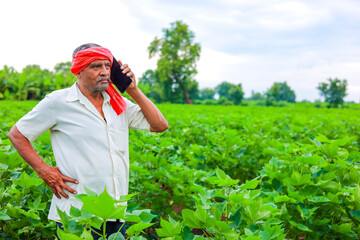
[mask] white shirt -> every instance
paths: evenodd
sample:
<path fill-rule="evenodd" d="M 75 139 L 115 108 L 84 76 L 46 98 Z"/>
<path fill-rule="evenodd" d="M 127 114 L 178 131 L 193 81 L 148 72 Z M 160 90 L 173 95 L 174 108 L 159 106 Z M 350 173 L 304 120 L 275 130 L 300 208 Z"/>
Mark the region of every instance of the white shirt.
<path fill-rule="evenodd" d="M 33 110 L 28 113 L 16 123 L 17 128 L 28 140 L 33 141 L 46 131 L 50 129 L 50 136 L 56 163 L 62 174 L 78 180 L 79 184 L 65 182 L 79 194 L 85 193 L 84 186 L 98 194 L 102 193 L 105 187 L 109 194 L 115 199 L 119 199 L 121 195 L 128 195 L 129 170 L 128 129 L 150 130 L 150 126 L 143 114 L 139 106 L 124 98 L 127 104 L 126 111 L 117 116 L 110 103 L 110 97 L 104 91 L 102 94 L 104 98 L 103 107 L 104 119 L 93 105 L 81 92 L 75 83 L 71 88 L 55 91 L 45 97 Z M 52 200 L 48 218 L 52 220 L 60 220 L 56 207 L 69 214 L 71 205 L 81 209 L 82 203 L 76 199 L 72 193 L 64 190 L 69 196 L 69 200 L 61 196 L 60 201 L 54 194 Z"/>

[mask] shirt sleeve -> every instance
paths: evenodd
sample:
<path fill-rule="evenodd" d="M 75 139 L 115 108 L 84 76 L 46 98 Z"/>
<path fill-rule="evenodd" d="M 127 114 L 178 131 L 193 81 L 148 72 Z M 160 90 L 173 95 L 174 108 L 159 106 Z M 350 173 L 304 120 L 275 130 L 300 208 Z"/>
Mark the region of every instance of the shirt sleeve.
<path fill-rule="evenodd" d="M 129 128 L 139 130 L 143 130 L 150 131 L 150 124 L 149 124 L 141 110 L 141 109 L 138 105 L 133 103 L 129 100 L 125 98 L 123 99 L 125 100 L 127 105 L 126 108 L 126 115 L 129 126 Z"/>
<path fill-rule="evenodd" d="M 36 140 L 39 136 L 54 126 L 56 122 L 54 112 L 52 105 L 51 96 L 46 95 L 44 99 L 39 102 L 32 110 L 21 118 L 16 124 L 17 127 L 21 134 L 25 137 L 30 141 Z"/>

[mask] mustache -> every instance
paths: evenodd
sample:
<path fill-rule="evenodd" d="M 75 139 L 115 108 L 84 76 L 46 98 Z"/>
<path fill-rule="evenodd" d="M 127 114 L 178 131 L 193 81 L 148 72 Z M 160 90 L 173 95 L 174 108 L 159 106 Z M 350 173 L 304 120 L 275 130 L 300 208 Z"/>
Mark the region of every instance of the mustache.
<path fill-rule="evenodd" d="M 101 76 L 103 77 L 99 77 L 97 81 L 98 82 L 105 80 L 109 81 L 110 83 L 110 78 L 107 76 Z"/>

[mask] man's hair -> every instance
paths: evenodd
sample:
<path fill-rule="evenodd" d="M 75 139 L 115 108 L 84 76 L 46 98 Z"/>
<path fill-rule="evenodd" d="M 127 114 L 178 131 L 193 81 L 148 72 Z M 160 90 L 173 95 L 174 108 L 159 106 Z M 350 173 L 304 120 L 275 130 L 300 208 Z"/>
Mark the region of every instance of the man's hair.
<path fill-rule="evenodd" d="M 95 47 L 101 47 L 100 45 L 93 43 L 85 43 L 87 44 L 83 44 L 76 48 L 73 52 L 73 58 L 77 53 L 78 52 L 88 48 Z"/>

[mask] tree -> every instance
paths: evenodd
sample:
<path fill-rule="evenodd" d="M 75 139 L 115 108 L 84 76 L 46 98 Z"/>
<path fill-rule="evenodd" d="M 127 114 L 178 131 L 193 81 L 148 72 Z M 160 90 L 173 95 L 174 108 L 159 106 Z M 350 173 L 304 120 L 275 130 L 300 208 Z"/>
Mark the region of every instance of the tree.
<path fill-rule="evenodd" d="M 241 84 L 237 84 L 239 85 L 235 85 L 231 88 L 230 88 L 229 92 L 230 100 L 234 102 L 235 106 L 236 105 L 240 104 L 243 99 L 244 93 L 242 89 Z"/>
<path fill-rule="evenodd" d="M 241 84 L 236 85 L 225 81 L 216 86 L 215 91 L 219 94 L 220 98 L 224 98 L 230 101 L 234 101 L 232 102 L 237 105 L 240 104 L 243 99 L 244 94 Z"/>
<path fill-rule="evenodd" d="M 189 30 L 188 26 L 180 21 L 172 23 L 170 29 L 163 29 L 164 35 L 161 39 L 155 37 L 148 48 L 149 52 L 149 57 L 151 58 L 158 54 L 160 59 L 157 62 L 157 68 L 156 72 L 160 82 L 162 85 L 162 89 L 166 99 L 172 102 L 177 102 L 179 97 L 188 104 L 192 103 L 191 97 L 189 93 L 190 89 L 193 95 L 197 91 L 193 89 L 197 87 L 196 82 L 193 77 L 197 72 L 196 67 L 196 63 L 200 56 L 200 45 L 197 43 L 193 43 L 194 39 L 194 33 Z"/>
<path fill-rule="evenodd" d="M 287 82 L 280 83 L 276 82 L 275 82 L 271 88 L 266 92 L 266 100 L 267 102 L 278 101 L 287 101 L 285 102 L 295 103 L 296 96 L 294 91 L 287 85 Z"/>
<path fill-rule="evenodd" d="M 199 91 L 201 92 L 199 93 L 200 97 L 201 100 L 210 99 L 214 99 L 214 97 L 216 93 L 214 89 L 209 88 L 205 88 Z"/>
<path fill-rule="evenodd" d="M 0 69 L 0 99 L 4 99 L 8 97 L 10 93 L 9 88 L 11 81 L 11 80 L 16 74 L 14 68 L 10 67 L 9 68 L 6 64 L 1 71 Z"/>
<path fill-rule="evenodd" d="M 153 100 L 158 103 L 161 102 L 165 101 L 164 95 L 163 92 L 163 88 L 159 81 L 155 71 L 149 69 L 139 78 L 138 85 L 147 97 L 151 98 Z"/>
<path fill-rule="evenodd" d="M 223 97 L 224 97 L 229 100 L 230 98 L 229 94 L 229 90 L 234 86 L 234 84 L 224 81 L 222 82 L 218 85 L 215 87 L 216 92 L 218 93 L 220 98 Z"/>
<path fill-rule="evenodd" d="M 320 83 L 318 87 L 316 88 L 320 91 L 320 95 L 324 96 L 325 97 L 325 101 L 329 103 L 328 107 L 333 107 L 337 108 L 339 105 L 343 105 L 344 101 L 344 97 L 348 94 L 346 93 L 347 87 L 347 80 L 345 79 L 341 81 L 341 80 L 337 78 L 333 79 L 330 78 L 328 79 L 329 83 L 324 82 Z"/>
<path fill-rule="evenodd" d="M 264 98 L 264 97 L 260 92 L 256 92 L 252 91 L 252 96 L 251 94 L 250 100 L 255 100 L 253 101 L 259 100 L 263 100 Z"/>

